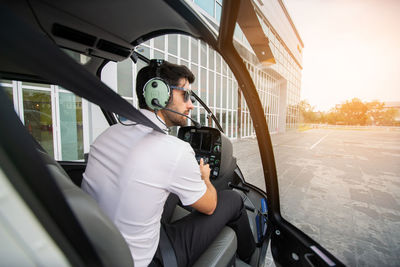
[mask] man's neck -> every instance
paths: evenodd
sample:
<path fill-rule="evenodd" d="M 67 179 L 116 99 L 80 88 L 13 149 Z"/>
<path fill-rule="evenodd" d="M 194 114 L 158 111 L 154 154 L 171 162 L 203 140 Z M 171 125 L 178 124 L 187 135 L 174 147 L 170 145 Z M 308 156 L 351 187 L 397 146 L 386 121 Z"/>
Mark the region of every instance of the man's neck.
<path fill-rule="evenodd" d="M 164 122 L 167 127 L 171 127 L 170 126 L 166 120 L 166 119 L 162 111 L 163 110 L 159 110 L 155 112 L 154 110 L 148 109 L 150 111 L 156 114 L 159 118 L 160 119 Z"/>

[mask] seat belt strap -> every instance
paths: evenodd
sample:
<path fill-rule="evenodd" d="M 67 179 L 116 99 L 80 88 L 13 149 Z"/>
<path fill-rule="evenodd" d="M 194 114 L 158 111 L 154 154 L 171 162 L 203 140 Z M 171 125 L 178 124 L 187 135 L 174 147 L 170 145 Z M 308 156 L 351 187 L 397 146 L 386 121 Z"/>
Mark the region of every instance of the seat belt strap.
<path fill-rule="evenodd" d="M 160 230 L 160 239 L 159 243 L 160 251 L 162 256 L 163 266 L 166 267 L 178 267 L 175 252 L 169 239 L 167 235 L 163 224 L 162 223 Z"/>

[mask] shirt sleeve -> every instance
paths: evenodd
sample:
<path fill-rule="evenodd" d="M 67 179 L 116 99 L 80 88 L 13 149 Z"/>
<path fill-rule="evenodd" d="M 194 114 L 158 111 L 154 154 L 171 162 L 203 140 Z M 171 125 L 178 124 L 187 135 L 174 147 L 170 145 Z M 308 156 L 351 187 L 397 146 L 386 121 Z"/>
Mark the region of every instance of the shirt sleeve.
<path fill-rule="evenodd" d="M 191 205 L 201 198 L 206 192 L 207 188 L 204 182 L 201 177 L 200 170 L 199 166 L 195 158 L 194 150 L 187 144 L 185 144 L 183 151 L 177 161 L 174 170 L 171 174 L 171 178 L 169 186 L 169 191 L 176 194 L 179 198 L 184 206 Z"/>

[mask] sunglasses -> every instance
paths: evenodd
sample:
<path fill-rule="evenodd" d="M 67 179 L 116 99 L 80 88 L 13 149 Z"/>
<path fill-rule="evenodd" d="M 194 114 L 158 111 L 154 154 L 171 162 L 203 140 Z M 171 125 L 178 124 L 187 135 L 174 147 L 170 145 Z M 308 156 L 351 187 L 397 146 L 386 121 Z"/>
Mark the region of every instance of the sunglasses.
<path fill-rule="evenodd" d="M 180 90 L 185 92 L 184 97 L 184 102 L 190 101 L 188 100 L 190 99 L 192 103 L 195 103 L 196 99 L 195 98 L 192 94 L 192 93 L 191 89 L 185 88 L 184 87 L 170 86 L 171 89 Z"/>

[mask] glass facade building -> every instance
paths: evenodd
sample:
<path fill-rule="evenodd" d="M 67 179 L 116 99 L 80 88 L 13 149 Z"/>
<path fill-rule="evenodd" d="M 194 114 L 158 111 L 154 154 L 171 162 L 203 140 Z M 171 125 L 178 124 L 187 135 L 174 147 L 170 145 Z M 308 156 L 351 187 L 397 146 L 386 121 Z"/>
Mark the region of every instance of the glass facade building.
<path fill-rule="evenodd" d="M 300 100 L 301 74 L 301 63 L 303 44 L 281 0 L 268 1 L 254 0 L 254 6 L 265 35 L 269 41 L 268 46 L 272 52 L 275 64 L 265 66 L 259 63 L 245 34 L 237 24 L 235 31 L 235 47 L 242 51 L 244 61 L 254 81 L 262 104 L 270 133 L 283 132 L 287 129 L 296 127 L 299 115 L 298 105 Z M 1 84 L 12 100 L 17 114 L 30 132 L 56 160 L 83 160 L 83 154 L 88 152 L 90 143 L 108 126 L 99 108 L 56 85 L 48 85 L 2 80 Z M 196 80 L 191 86 L 218 118 L 225 133 L 231 139 L 251 137 L 255 135 L 248 107 L 233 75 L 223 58 L 207 44 L 202 41 L 188 36 L 176 34 L 168 34 L 147 41 L 135 48 L 137 52 L 149 58 L 165 59 L 170 62 L 187 66 L 196 75 Z M 138 59 L 137 65 L 128 59 L 119 63 L 109 62 L 102 70 L 102 80 L 136 107 L 137 101 L 135 90 L 136 74 L 146 64 Z M 198 10 L 213 27 L 218 28 L 223 2 L 222 0 L 194 0 L 190 3 Z M 214 123 L 207 120 L 205 111 L 197 102 L 191 116 L 203 125 L 215 127 Z M 85 56 L 73 55 L 78 60 L 83 63 L 88 60 Z"/>
<path fill-rule="evenodd" d="M 263 106 L 266 119 L 271 133 L 283 132 L 287 129 L 296 127 L 299 116 L 298 106 L 300 99 L 301 77 L 301 55 L 303 44 L 282 2 L 278 1 L 255 1 L 257 14 L 265 35 L 269 41 L 268 45 L 272 52 L 276 63 L 268 67 L 260 66 L 245 35 L 238 25 L 234 33 L 236 45 L 247 51 L 249 55 L 244 60 L 256 85 Z M 238 89 L 236 81 L 227 65 L 220 55 L 204 42 L 184 35 L 171 34 L 155 38 L 137 47 L 137 51 L 149 58 L 163 59 L 173 63 L 185 65 L 195 74 L 196 80 L 192 87 L 219 119 L 226 135 L 232 139 L 255 136 L 254 130 L 247 105 Z M 136 73 L 144 64 L 140 62 L 136 65 L 128 60 L 117 64 L 109 71 L 112 73 L 102 76 L 111 77 L 117 77 L 119 79 L 103 80 L 136 106 L 137 101 L 134 96 L 134 89 Z M 223 1 L 217 0 L 193 0 L 194 5 L 208 21 L 212 25 L 217 29 L 221 15 Z M 204 110 L 197 102 L 191 116 L 204 125 L 208 126 Z M 267 4 L 275 16 L 282 15 L 279 19 L 279 33 L 267 16 L 263 9 Z M 283 35 L 289 42 L 285 43 Z"/>

